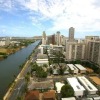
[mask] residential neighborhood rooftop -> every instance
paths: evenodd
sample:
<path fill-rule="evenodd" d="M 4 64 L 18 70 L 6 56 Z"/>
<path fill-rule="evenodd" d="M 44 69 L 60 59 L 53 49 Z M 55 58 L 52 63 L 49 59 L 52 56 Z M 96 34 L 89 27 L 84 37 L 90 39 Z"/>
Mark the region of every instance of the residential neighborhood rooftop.
<path fill-rule="evenodd" d="M 67 64 L 68 67 L 72 70 L 79 70 L 72 64 Z"/>
<path fill-rule="evenodd" d="M 78 82 L 77 78 L 73 77 L 71 78 L 67 78 L 68 81 L 72 87 L 73 87 L 74 91 L 84 91 L 86 89 Z"/>
<path fill-rule="evenodd" d="M 26 100 L 39 100 L 39 91 L 37 90 L 33 91 L 30 91 L 26 94 L 25 99 Z"/>
<path fill-rule="evenodd" d="M 75 97 L 70 97 L 68 98 L 63 98 L 60 100 L 76 100 Z"/>
<path fill-rule="evenodd" d="M 38 82 L 34 82 L 33 80 L 33 82 L 29 84 L 28 88 L 29 90 L 36 89 L 44 89 L 48 88 L 53 89 L 54 87 L 54 85 L 53 80 L 49 80 L 49 81 Z"/>
<path fill-rule="evenodd" d="M 88 79 L 83 76 L 81 76 L 76 78 L 80 79 L 79 80 L 85 87 L 88 91 L 98 91 L 98 90 Z"/>
<path fill-rule="evenodd" d="M 85 70 L 87 69 L 82 66 L 83 65 L 77 64 L 75 64 L 76 67 L 81 70 Z"/>
<path fill-rule="evenodd" d="M 60 93 L 61 89 L 61 88 L 64 84 L 65 83 L 57 82 L 56 81 L 55 85 L 57 89 L 57 93 Z"/>
<path fill-rule="evenodd" d="M 55 100 L 55 91 L 47 91 L 49 92 L 44 92 L 43 95 L 43 99 L 46 100 Z"/>

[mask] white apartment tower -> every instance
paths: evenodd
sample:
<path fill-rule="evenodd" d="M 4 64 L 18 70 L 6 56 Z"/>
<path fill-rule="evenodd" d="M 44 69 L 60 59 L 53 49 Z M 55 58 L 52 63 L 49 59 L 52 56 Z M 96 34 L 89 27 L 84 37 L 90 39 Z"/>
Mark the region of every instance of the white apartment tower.
<path fill-rule="evenodd" d="M 70 27 L 69 30 L 69 42 L 73 42 L 74 40 L 74 33 L 75 29 L 72 27 Z"/>

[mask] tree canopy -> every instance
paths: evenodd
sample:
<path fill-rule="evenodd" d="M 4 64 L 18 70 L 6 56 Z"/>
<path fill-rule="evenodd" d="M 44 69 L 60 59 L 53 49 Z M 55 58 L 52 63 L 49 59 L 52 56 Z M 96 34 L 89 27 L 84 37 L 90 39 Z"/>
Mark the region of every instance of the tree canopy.
<path fill-rule="evenodd" d="M 69 97 L 70 97 L 74 96 L 74 92 L 72 87 L 68 84 L 64 84 L 66 85 L 62 86 L 61 90 L 61 94 L 62 98 Z"/>

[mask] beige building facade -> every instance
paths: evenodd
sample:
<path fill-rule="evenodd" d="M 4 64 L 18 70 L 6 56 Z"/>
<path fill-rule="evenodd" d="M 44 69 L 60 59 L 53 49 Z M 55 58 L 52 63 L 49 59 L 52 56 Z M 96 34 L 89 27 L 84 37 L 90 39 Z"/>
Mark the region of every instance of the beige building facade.
<path fill-rule="evenodd" d="M 85 47 L 86 47 L 84 43 L 71 42 L 67 42 L 66 45 L 66 59 L 69 60 L 75 60 L 80 59 L 78 60 L 82 59 L 85 59 Z"/>

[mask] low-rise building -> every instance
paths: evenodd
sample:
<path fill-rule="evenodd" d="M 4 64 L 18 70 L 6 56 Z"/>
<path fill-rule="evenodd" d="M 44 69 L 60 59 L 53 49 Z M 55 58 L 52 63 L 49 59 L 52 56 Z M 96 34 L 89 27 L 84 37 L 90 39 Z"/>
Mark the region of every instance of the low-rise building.
<path fill-rule="evenodd" d="M 96 97 L 93 97 L 93 100 L 100 100 L 100 96 Z"/>
<path fill-rule="evenodd" d="M 39 100 L 39 91 L 35 90 L 36 91 L 31 91 L 27 92 L 25 96 L 25 100 Z"/>
<path fill-rule="evenodd" d="M 55 84 L 57 91 L 57 93 L 60 93 L 61 89 L 64 84 L 65 83 L 57 82 Z"/>
<path fill-rule="evenodd" d="M 76 100 L 75 97 L 70 97 L 68 98 L 63 98 L 60 100 Z"/>
<path fill-rule="evenodd" d="M 48 65 L 49 63 L 48 58 L 46 54 L 38 54 L 37 57 L 36 64 L 37 62 L 38 66 L 44 66 L 42 65 L 46 64 Z"/>
<path fill-rule="evenodd" d="M 5 41 L 0 41 L 0 46 L 5 46 Z"/>
<path fill-rule="evenodd" d="M 47 91 L 49 92 L 44 92 L 43 95 L 43 100 L 55 100 L 56 96 L 55 98 L 55 91 Z"/>
<path fill-rule="evenodd" d="M 98 90 L 88 79 L 83 76 L 79 76 L 81 77 L 77 77 L 77 78 L 80 82 L 86 89 L 88 94 L 96 94 L 96 93 Z"/>
<path fill-rule="evenodd" d="M 78 64 L 75 64 L 75 65 L 79 70 L 80 73 L 86 73 L 86 67 L 85 69 L 82 65 Z"/>
<path fill-rule="evenodd" d="M 86 100 L 93 100 L 93 98 L 86 98 Z"/>
<path fill-rule="evenodd" d="M 67 65 L 71 71 L 71 73 L 76 74 L 78 73 L 78 69 L 72 64 L 67 64 Z"/>
<path fill-rule="evenodd" d="M 78 82 L 77 78 L 73 77 L 71 78 L 67 78 L 68 83 L 71 85 L 74 91 L 74 96 L 78 97 L 82 97 L 84 94 L 85 88 Z"/>
<path fill-rule="evenodd" d="M 39 89 L 49 89 L 47 88 L 52 89 L 54 89 L 54 85 L 53 80 L 49 80 L 47 81 L 37 82 L 31 81 L 28 86 L 28 90 Z"/>

